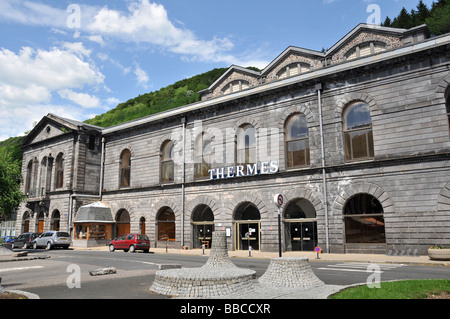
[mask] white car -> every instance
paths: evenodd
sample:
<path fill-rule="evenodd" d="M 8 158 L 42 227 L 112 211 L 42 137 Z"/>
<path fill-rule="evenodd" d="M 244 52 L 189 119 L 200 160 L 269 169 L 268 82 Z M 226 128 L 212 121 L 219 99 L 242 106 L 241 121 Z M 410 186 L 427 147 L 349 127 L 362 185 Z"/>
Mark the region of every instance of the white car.
<path fill-rule="evenodd" d="M 36 249 L 39 247 L 44 247 L 48 250 L 49 250 L 56 247 L 62 247 L 66 249 L 70 247 L 71 241 L 70 236 L 67 232 L 55 231 L 47 231 L 42 234 L 34 240 L 33 244 L 33 248 Z"/>

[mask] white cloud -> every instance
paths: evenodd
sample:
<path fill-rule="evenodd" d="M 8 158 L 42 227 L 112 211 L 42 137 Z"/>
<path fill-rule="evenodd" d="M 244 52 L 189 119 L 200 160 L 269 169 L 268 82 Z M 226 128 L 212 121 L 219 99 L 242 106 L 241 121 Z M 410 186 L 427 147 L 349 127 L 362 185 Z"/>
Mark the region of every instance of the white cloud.
<path fill-rule="evenodd" d="M 149 77 L 146 71 L 141 68 L 137 63 L 135 69 L 134 73 L 136 77 L 138 84 L 139 85 L 146 89 L 148 88 Z"/>
<path fill-rule="evenodd" d="M 67 99 L 83 107 L 84 108 L 95 108 L 100 106 L 100 100 L 96 96 L 92 96 L 88 94 L 84 93 L 79 93 L 69 89 L 63 89 L 58 91 L 58 93 L 62 98 Z"/>
<path fill-rule="evenodd" d="M 82 115 L 83 109 L 78 107 L 70 106 L 52 106 L 52 97 L 54 92 L 59 92 L 68 99 L 87 107 L 92 107 L 99 104 L 95 97 L 83 94 L 70 93 L 74 89 L 82 89 L 86 86 L 93 87 L 102 85 L 104 81 L 104 75 L 96 69 L 94 65 L 84 59 L 88 53 L 82 45 L 65 43 L 62 48 L 54 47 L 48 50 L 34 50 L 29 47 L 24 47 L 17 53 L 0 47 L 0 123 L 3 131 L 9 131 L 11 136 L 16 136 L 31 128 L 30 125 L 49 112 L 54 112 L 63 116 L 67 114 L 72 118 Z"/>

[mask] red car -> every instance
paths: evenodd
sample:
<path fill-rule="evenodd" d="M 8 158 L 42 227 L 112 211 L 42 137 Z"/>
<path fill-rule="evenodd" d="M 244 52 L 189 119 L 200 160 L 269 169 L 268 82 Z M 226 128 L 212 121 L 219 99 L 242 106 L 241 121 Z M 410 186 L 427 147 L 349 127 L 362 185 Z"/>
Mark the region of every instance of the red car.
<path fill-rule="evenodd" d="M 123 250 L 126 252 L 131 251 L 129 252 L 134 252 L 137 250 L 142 250 L 145 252 L 149 252 L 150 248 L 150 242 L 149 238 L 145 235 L 141 234 L 123 234 L 110 242 L 109 247 L 109 251 L 112 252 L 117 249 L 119 250 Z"/>

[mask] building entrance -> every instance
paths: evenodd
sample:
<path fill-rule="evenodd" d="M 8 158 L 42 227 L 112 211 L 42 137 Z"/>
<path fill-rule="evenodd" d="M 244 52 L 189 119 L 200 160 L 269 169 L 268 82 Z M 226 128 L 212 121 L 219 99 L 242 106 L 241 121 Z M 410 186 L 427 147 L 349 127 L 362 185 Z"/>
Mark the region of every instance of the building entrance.
<path fill-rule="evenodd" d="M 311 203 L 305 199 L 296 199 L 287 206 L 284 216 L 285 236 L 285 241 L 286 251 L 313 251 L 317 244 L 317 222 L 315 209 Z"/>
<path fill-rule="evenodd" d="M 258 209 L 252 204 L 247 202 L 240 205 L 236 211 L 235 216 L 235 229 L 234 234 L 235 250 L 248 250 L 251 245 L 252 250 L 260 250 L 261 241 L 260 222 L 260 214 Z"/>
<path fill-rule="evenodd" d="M 198 206 L 195 210 L 193 214 L 193 219 L 192 223 L 193 227 L 193 248 L 201 248 L 204 244 L 206 249 L 210 248 L 212 243 L 212 233 L 214 230 L 214 216 L 212 211 L 210 207 L 202 204 Z"/>

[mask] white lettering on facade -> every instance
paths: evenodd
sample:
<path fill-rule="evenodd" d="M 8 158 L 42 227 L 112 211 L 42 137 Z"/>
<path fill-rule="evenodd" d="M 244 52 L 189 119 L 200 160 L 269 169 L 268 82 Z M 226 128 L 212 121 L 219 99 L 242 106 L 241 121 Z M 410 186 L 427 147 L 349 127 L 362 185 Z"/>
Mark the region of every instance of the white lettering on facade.
<path fill-rule="evenodd" d="M 264 162 L 244 165 L 232 166 L 220 168 L 212 169 L 208 169 L 210 180 L 231 178 L 234 177 L 239 177 L 252 176 L 262 174 L 273 174 L 279 172 L 279 165 L 278 161 L 270 161 Z"/>

